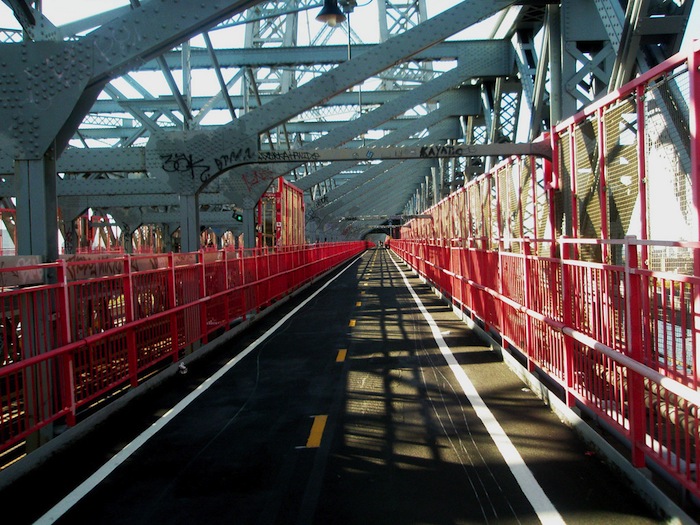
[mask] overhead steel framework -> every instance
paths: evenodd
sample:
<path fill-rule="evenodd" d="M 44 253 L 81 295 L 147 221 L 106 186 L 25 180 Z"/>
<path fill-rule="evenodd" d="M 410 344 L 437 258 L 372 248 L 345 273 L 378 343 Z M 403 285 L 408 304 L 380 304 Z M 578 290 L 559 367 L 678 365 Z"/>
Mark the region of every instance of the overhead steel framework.
<path fill-rule="evenodd" d="M 169 233 L 179 231 L 183 251 L 197 249 L 201 226 L 242 231 L 248 244 L 254 239 L 253 208 L 272 180 L 283 175 L 307 193 L 307 240 L 358 238 L 394 216 L 417 214 L 509 152 L 507 148 L 484 150 L 484 155 L 382 159 L 358 155 L 313 156 L 311 151 L 380 148 L 528 143 L 562 119 L 679 50 L 693 2 L 657 0 L 583 0 L 545 1 L 479 0 L 443 2 L 374 0 L 367 2 L 340 1 L 348 20 L 333 28 L 315 21 L 321 0 L 200 2 L 192 0 L 125 0 L 120 8 L 66 24 L 56 25 L 40 1 L 4 0 L 3 14 L 15 18 L 14 28 L 0 30 L 0 197 L 4 208 L 16 207 L 16 220 L 5 225 L 16 235 L 18 253 L 56 260 L 59 250 L 58 232 L 67 237 L 86 208 L 113 219 L 124 234 L 153 223 Z M 670 123 L 681 127 L 670 100 L 664 110 Z M 233 209 L 244 211 L 243 224 L 232 221 Z"/>

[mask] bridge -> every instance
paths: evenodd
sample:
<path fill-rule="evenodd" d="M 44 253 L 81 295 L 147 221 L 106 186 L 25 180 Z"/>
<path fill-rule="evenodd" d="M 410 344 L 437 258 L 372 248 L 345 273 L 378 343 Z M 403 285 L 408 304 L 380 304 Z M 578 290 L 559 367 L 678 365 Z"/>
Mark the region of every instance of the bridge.
<path fill-rule="evenodd" d="M 693 40 L 693 2 L 582 0 L 556 2 L 335 0 L 200 2 L 185 0 L 119 1 L 65 20 L 69 4 L 6 0 L 2 8 L 0 166 L 2 256 L 0 260 L 0 500 L 3 518 L 14 523 L 463 523 L 476 522 L 695 523 L 700 515 L 700 483 L 697 478 L 700 275 L 699 213 L 700 44 Z"/>

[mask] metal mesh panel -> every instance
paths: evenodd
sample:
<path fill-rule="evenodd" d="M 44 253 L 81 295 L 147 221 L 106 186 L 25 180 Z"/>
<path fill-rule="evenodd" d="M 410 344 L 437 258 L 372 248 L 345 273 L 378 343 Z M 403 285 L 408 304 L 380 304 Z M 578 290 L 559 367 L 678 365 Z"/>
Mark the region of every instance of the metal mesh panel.
<path fill-rule="evenodd" d="M 474 184 L 468 188 L 468 209 L 470 217 L 469 229 L 470 227 L 469 235 L 473 238 L 477 238 L 484 235 L 483 231 L 485 223 L 482 216 L 482 212 L 480 194 L 481 184 Z"/>
<path fill-rule="evenodd" d="M 592 118 L 581 122 L 575 131 L 575 154 L 576 162 L 575 166 L 576 196 L 578 208 L 578 238 L 601 238 L 601 211 L 599 193 L 600 180 L 599 165 L 599 151 L 597 139 L 597 118 Z M 582 245 L 581 250 L 581 256 L 582 260 L 601 262 L 601 251 L 598 245 Z"/>
<path fill-rule="evenodd" d="M 544 168 L 542 159 L 534 159 L 535 193 L 535 205 L 536 217 L 533 217 L 533 221 L 536 225 L 536 229 L 534 236 L 539 239 L 546 239 L 548 234 L 552 236 L 552 232 L 547 231 L 550 208 L 550 203 L 545 189 Z M 551 255 L 551 243 L 538 243 L 537 255 L 546 256 Z"/>
<path fill-rule="evenodd" d="M 557 144 L 559 155 L 559 160 L 558 164 L 559 172 L 559 179 L 558 183 L 561 190 L 571 187 L 571 169 L 572 155 L 571 148 L 570 133 L 566 132 L 561 134 Z M 570 208 L 570 201 L 566 199 L 567 191 L 559 191 L 555 193 L 556 219 L 555 227 L 557 236 L 564 234 L 570 234 L 570 229 L 571 225 L 565 223 L 567 215 L 571 217 Z M 566 210 L 570 213 L 565 215 Z"/>
<path fill-rule="evenodd" d="M 604 116 L 606 149 L 605 153 L 606 175 L 607 225 L 608 237 L 612 239 L 623 239 L 630 231 L 631 221 L 639 219 L 632 216 L 639 192 L 638 179 L 638 166 L 637 143 L 638 131 L 635 99 L 626 99 L 611 107 L 606 109 Z M 613 250 L 612 262 L 617 264 L 622 263 L 622 251 L 620 246 Z"/>
<path fill-rule="evenodd" d="M 645 127 L 646 179 L 648 196 L 647 219 L 647 237 L 656 240 L 695 240 L 698 234 L 692 202 L 691 168 L 689 144 L 689 115 L 687 103 L 689 96 L 689 78 L 687 70 L 683 69 L 650 86 L 645 95 Z M 649 256 L 650 269 L 671 270 L 683 273 L 692 273 L 692 254 L 689 250 L 674 248 L 652 250 Z"/>
<path fill-rule="evenodd" d="M 535 215 L 535 211 L 532 183 L 532 164 L 531 166 L 532 157 L 524 157 L 520 162 L 520 194 L 519 198 L 520 204 L 518 212 L 519 216 L 519 225 L 522 225 L 522 230 L 519 236 L 532 238 L 536 236 Z"/>
<path fill-rule="evenodd" d="M 514 164 L 508 164 L 498 171 L 496 182 L 498 184 L 499 196 L 500 222 L 501 227 L 500 236 L 506 241 L 505 248 L 506 250 L 510 249 L 509 239 L 519 236 L 517 230 L 515 222 L 517 210 L 517 189 L 513 175 L 514 171 Z"/>
<path fill-rule="evenodd" d="M 486 235 L 488 244 L 487 247 L 491 249 L 497 249 L 499 232 L 498 233 L 497 200 L 498 198 L 496 185 L 497 181 L 492 177 L 487 177 L 485 180 L 484 199 L 484 215 L 490 217 L 490 221 Z"/>
<path fill-rule="evenodd" d="M 463 239 L 467 233 L 465 229 L 466 219 L 466 192 L 461 191 L 455 195 L 452 202 L 454 207 L 453 213 L 456 213 L 455 224 L 455 238 Z"/>

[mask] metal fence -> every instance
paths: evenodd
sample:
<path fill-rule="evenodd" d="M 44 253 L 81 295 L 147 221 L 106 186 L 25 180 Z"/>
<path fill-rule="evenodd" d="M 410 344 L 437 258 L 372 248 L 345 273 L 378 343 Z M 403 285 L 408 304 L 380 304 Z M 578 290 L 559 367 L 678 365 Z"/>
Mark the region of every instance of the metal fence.
<path fill-rule="evenodd" d="M 22 442 L 53 422 L 72 426 L 85 409 L 141 382 L 156 372 L 181 359 L 192 349 L 231 328 L 232 324 L 264 309 L 294 290 L 366 249 L 366 242 L 280 247 L 273 250 L 264 249 L 116 257 L 77 257 L 71 261 L 0 269 L 0 408 L 0 453 Z"/>
<path fill-rule="evenodd" d="M 700 93 L 700 48 L 699 44 L 692 52 L 674 57 L 554 128 L 544 140 L 552 140 L 553 161 L 528 157 L 510 158 L 425 212 L 433 219 L 416 219 L 403 226 L 400 240 L 391 240 L 391 248 L 485 328 L 498 331 L 506 347 L 513 347 L 530 369 L 545 372 L 571 406 L 578 405 L 602 421 L 629 445 L 633 466 L 658 466 L 698 498 L 700 487 L 696 469 L 700 432 L 699 428 L 700 306 L 700 182 Z"/>

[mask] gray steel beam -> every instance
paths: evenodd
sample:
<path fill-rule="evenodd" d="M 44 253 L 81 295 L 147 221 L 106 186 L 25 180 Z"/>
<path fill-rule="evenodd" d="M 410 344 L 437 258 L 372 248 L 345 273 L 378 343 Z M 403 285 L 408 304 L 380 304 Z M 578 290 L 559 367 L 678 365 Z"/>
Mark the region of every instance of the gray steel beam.
<path fill-rule="evenodd" d="M 334 148 L 299 151 L 268 151 L 258 152 L 257 156 L 249 161 L 240 161 L 236 165 L 243 165 L 247 163 L 287 163 L 291 161 L 308 162 L 323 162 L 352 160 L 357 161 L 384 160 L 437 159 L 441 158 L 498 156 L 503 157 L 529 155 L 551 159 L 552 153 L 550 144 L 546 141 L 529 143 L 447 144 L 412 146 L 345 148 Z"/>
<path fill-rule="evenodd" d="M 178 103 L 174 96 L 161 96 L 157 98 L 121 100 L 99 100 L 94 103 L 90 112 L 102 115 L 113 113 L 123 114 L 127 110 L 135 109 L 141 112 L 147 112 L 171 110 Z M 270 95 L 260 94 L 261 105 L 251 101 L 248 105 L 243 96 L 230 96 L 232 107 L 236 109 L 244 109 L 247 105 L 253 108 L 263 107 L 280 95 Z M 363 103 L 369 105 L 382 104 L 389 100 L 397 95 L 397 91 L 370 91 L 363 94 Z M 192 110 L 213 109 L 221 110 L 228 109 L 227 103 L 223 99 L 210 105 L 210 97 L 192 97 Z M 357 94 L 349 93 L 341 93 L 336 96 L 321 103 L 320 106 L 334 106 L 353 105 L 357 104 Z"/>
<path fill-rule="evenodd" d="M 374 142 L 373 146 L 385 146 L 391 144 L 399 144 L 419 132 L 430 128 L 450 116 L 460 116 L 466 114 L 472 114 L 479 111 L 478 98 L 478 91 L 471 88 L 462 88 L 457 92 L 445 95 L 444 102 L 435 110 L 423 117 L 407 123 L 398 130 Z M 353 163 L 336 163 L 318 170 L 296 181 L 295 184 L 301 189 L 306 190 L 319 183 L 335 175 L 344 169 L 349 169 Z M 416 89 L 412 95 L 426 102 L 430 96 L 422 97 L 420 94 L 422 90 L 429 91 L 437 91 L 452 82 L 446 78 L 447 82 L 434 80 L 426 85 Z M 406 104 L 411 102 L 399 98 L 398 102 Z M 449 137 L 437 137 L 434 141 Z M 457 73 L 454 77 L 459 77 L 462 73 Z M 449 138 L 458 138 L 452 134 Z M 382 111 L 390 110 L 383 107 Z"/>
<path fill-rule="evenodd" d="M 313 186 L 333 177 L 345 170 L 351 169 L 357 165 L 357 161 L 336 161 L 321 168 L 302 178 L 295 181 L 295 185 L 303 190 L 308 190 Z M 401 144 L 410 137 L 413 133 L 406 133 L 417 126 L 410 126 L 387 135 L 385 138 L 377 140 L 374 145 L 380 147 L 386 144 Z M 421 128 L 426 129 L 436 125 L 452 115 L 436 110 L 424 117 L 419 119 Z M 446 138 L 457 138 L 454 133 L 436 131 L 429 134 L 432 141 L 439 141 Z M 455 127 L 448 124 L 442 128 L 448 129 Z M 352 180 L 358 179 L 356 175 Z M 328 193 L 324 196 L 328 197 Z"/>
<path fill-rule="evenodd" d="M 69 206 L 82 209 L 93 208 L 109 209 L 124 208 L 179 207 L 179 196 L 171 193 L 148 193 L 118 194 L 112 195 L 99 193 L 94 195 L 72 194 L 68 193 L 64 194 L 58 194 L 59 207 Z M 233 205 L 225 195 L 218 193 L 200 193 L 200 206 L 211 205 Z"/>
<path fill-rule="evenodd" d="M 72 148 L 65 151 L 58 162 L 58 173 L 76 173 L 99 172 L 145 172 L 145 148 Z"/>
<path fill-rule="evenodd" d="M 233 15 L 262 2 L 262 0 L 235 0 L 221 3 L 217 2 L 201 2 L 201 0 L 151 0 L 130 11 L 118 18 L 103 25 L 79 41 L 82 48 L 93 48 L 99 51 L 94 57 L 93 69 L 90 83 L 101 83 L 128 71 L 136 69 L 145 62 L 165 53 L 181 43 L 196 35 L 213 27 L 218 23 Z"/>
<path fill-rule="evenodd" d="M 145 131 L 145 128 L 131 125 L 125 125 L 117 127 L 109 127 L 81 129 L 78 134 L 84 139 L 102 140 L 109 139 L 126 139 L 132 137 L 136 132 Z M 346 121 L 309 121 L 288 122 L 285 125 L 287 132 L 305 135 L 317 134 L 321 135 L 347 125 Z M 407 122 L 415 119 L 407 116 L 407 118 L 393 119 L 374 127 L 373 129 L 387 131 L 395 130 Z M 11 170 L 11 160 L 8 159 L 5 163 L 0 159 L 0 173 L 4 173 L 2 166 L 6 166 L 8 174 Z M 200 127 L 206 129 L 212 130 L 219 126 L 212 125 Z M 67 153 L 70 149 L 64 151 L 62 157 Z M 312 142 L 312 138 L 303 142 Z M 92 150 L 103 149 L 101 148 L 90 148 Z M 124 150 L 127 148 L 118 148 Z"/>
<path fill-rule="evenodd" d="M 158 172 L 163 173 L 164 160 L 181 156 L 198 160 L 197 174 L 204 185 L 213 177 L 231 169 L 234 164 L 230 160 L 245 154 L 256 146 L 251 139 L 275 126 L 284 122 L 306 110 L 410 56 L 415 54 L 513 3 L 509 0 L 475 4 L 463 2 L 412 29 L 394 37 L 367 52 L 341 64 L 331 71 L 266 104 L 257 110 L 251 111 L 213 135 L 198 132 L 185 137 L 181 135 L 163 133 L 149 140 L 149 167 Z M 269 184 L 271 174 L 257 173 L 229 180 L 232 193 L 240 195 L 245 208 L 252 207 Z M 179 176 L 172 172 L 178 179 L 176 185 L 180 191 L 193 192 L 200 186 L 187 178 L 191 175 L 189 171 Z"/>
<path fill-rule="evenodd" d="M 372 177 L 368 177 L 362 184 L 351 188 L 343 194 L 342 198 L 338 199 L 323 207 L 314 211 L 314 217 L 322 221 L 327 221 L 331 217 L 347 214 L 355 215 L 365 201 L 378 199 L 382 196 L 399 189 L 404 190 L 408 189 L 412 192 L 420 183 L 424 175 L 430 173 L 430 168 L 436 164 L 431 161 L 420 161 L 411 164 L 409 168 L 405 163 L 395 162 L 383 163 L 389 166 L 378 166 Z M 396 202 L 399 212 L 407 199 Z"/>
<path fill-rule="evenodd" d="M 504 41 L 490 42 L 481 41 L 481 45 L 472 47 L 469 54 L 460 58 L 457 66 L 429 82 L 413 89 L 407 94 L 397 95 L 389 102 L 355 120 L 315 141 L 304 149 L 334 146 L 344 143 L 369 129 L 374 129 L 394 116 L 401 115 L 411 108 L 433 99 L 437 102 L 438 96 L 473 76 L 487 76 L 503 74 L 511 69 L 512 59 L 510 44 Z M 312 173 L 307 181 L 305 176 L 297 181 L 303 187 L 310 187 L 334 174 L 330 169 Z M 473 97 L 464 100 L 461 112 L 455 109 L 455 113 L 469 114 L 478 112 L 479 108 Z M 269 176 L 280 176 L 298 166 L 298 164 L 287 164 L 276 170 L 272 168 Z M 456 94 L 452 93 L 441 96 L 446 102 Z"/>
<path fill-rule="evenodd" d="M 324 46 L 266 47 L 235 49 L 216 49 L 217 62 L 221 68 L 268 68 L 314 66 L 325 64 L 335 65 L 346 62 L 348 57 L 347 46 L 333 45 Z M 418 62 L 455 60 L 465 53 L 465 47 L 472 46 L 474 41 L 455 41 L 451 42 L 442 42 L 419 52 L 406 60 Z M 191 52 L 191 64 L 193 68 L 213 68 L 211 58 L 205 49 L 192 47 Z M 171 51 L 164 53 L 163 57 L 170 68 L 174 70 L 181 68 L 180 53 Z M 379 44 L 352 44 L 353 57 L 358 56 L 375 48 Z M 139 71 L 156 71 L 159 67 L 155 61 L 149 61 L 139 67 Z"/>
<path fill-rule="evenodd" d="M 0 138 L 13 149 L 2 148 L 13 158 L 40 158 L 54 143 L 58 153 L 62 151 L 106 83 L 111 79 L 155 57 L 201 31 L 250 6 L 257 4 L 261 0 L 240 0 L 224 3 L 205 3 L 195 0 L 151 0 L 100 27 L 78 41 L 34 42 L 0 46 L 0 61 L 3 65 L 6 80 L 0 86 L 0 94 L 5 101 L 0 112 Z"/>
<path fill-rule="evenodd" d="M 357 188 L 395 166 L 401 161 L 389 160 L 373 166 L 361 174 L 357 175 L 345 183 L 331 190 L 324 195 L 322 208 L 331 204 L 333 201 L 341 199 L 349 192 Z M 449 126 L 442 130 L 438 128 L 432 129 L 429 137 L 420 141 L 415 141 L 414 146 L 420 146 L 428 144 L 431 141 L 457 138 L 456 134 L 450 132 Z M 345 165 L 344 161 L 328 165 L 328 169 L 331 170 L 338 164 Z M 440 113 L 438 109 L 432 113 Z M 434 163 L 431 160 L 430 164 Z"/>

